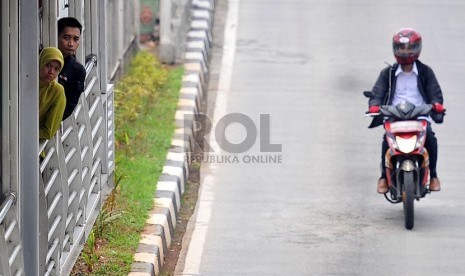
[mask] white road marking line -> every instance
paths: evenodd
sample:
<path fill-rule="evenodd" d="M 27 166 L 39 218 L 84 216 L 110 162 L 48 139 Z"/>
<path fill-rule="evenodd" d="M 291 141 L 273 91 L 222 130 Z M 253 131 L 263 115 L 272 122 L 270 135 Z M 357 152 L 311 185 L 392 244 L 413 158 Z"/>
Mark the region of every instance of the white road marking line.
<path fill-rule="evenodd" d="M 201 259 L 208 230 L 211 214 L 212 200 L 214 196 L 213 188 L 215 184 L 214 174 L 207 174 L 202 183 L 201 191 L 195 224 L 186 258 L 183 275 L 198 275 L 200 272 Z M 213 128 L 219 119 L 225 114 L 227 106 L 227 100 L 231 82 L 236 45 L 236 34 L 238 23 L 238 12 L 239 0 L 228 0 L 228 11 L 225 28 L 222 60 L 220 76 L 214 113 L 212 121 Z M 218 146 L 214 138 L 210 135 L 210 146 L 218 153 Z M 210 163 L 209 171 L 214 173 L 216 165 Z"/>

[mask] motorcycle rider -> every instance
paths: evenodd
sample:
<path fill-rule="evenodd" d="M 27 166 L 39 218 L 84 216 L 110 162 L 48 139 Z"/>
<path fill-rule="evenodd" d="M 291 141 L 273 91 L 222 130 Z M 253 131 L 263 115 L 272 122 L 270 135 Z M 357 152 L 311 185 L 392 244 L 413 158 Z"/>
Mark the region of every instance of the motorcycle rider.
<path fill-rule="evenodd" d="M 372 90 L 372 95 L 369 100 L 369 108 L 368 113 L 379 113 L 379 105 L 395 105 L 407 101 L 415 105 L 432 104 L 433 113 L 431 117 L 427 118 L 428 122 L 425 146 L 428 151 L 430 160 L 430 182 L 429 189 L 432 191 L 439 191 L 441 186 L 436 172 L 437 154 L 437 140 L 431 126 L 431 118 L 437 123 L 441 123 L 445 109 L 443 105 L 443 98 L 441 89 L 433 71 L 430 67 L 422 63 L 418 58 L 420 54 L 422 45 L 422 37 L 418 32 L 411 28 L 403 28 L 395 33 L 392 40 L 393 52 L 396 59 L 397 63 L 382 70 Z M 383 194 L 388 191 L 388 186 L 386 178 L 385 159 L 385 154 L 389 147 L 384 134 L 382 144 L 381 161 L 382 174 L 378 181 L 377 189 L 378 193 Z M 371 123 L 370 128 L 383 124 L 383 117 L 379 115 L 374 117 Z"/>

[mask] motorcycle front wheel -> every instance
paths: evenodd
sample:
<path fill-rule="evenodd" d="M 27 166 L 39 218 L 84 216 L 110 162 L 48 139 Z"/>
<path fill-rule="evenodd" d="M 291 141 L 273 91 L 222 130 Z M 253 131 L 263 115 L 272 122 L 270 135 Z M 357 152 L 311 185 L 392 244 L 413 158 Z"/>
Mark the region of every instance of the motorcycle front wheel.
<path fill-rule="evenodd" d="M 414 176 L 413 172 L 403 172 L 403 206 L 404 212 L 405 228 L 410 230 L 413 228 L 414 224 L 414 201 L 415 187 Z"/>

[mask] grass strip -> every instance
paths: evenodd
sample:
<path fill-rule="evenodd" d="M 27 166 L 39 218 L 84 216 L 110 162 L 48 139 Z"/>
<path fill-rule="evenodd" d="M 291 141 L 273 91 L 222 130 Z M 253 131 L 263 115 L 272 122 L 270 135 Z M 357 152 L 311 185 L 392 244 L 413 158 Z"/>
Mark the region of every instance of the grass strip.
<path fill-rule="evenodd" d="M 116 144 L 116 163 L 115 176 L 116 186 L 112 194 L 107 200 L 82 253 L 76 265 L 72 275 L 128 275 L 137 246 L 148 215 L 148 211 L 152 209 L 156 184 L 163 168 L 174 130 L 174 120 L 183 71 L 182 66 L 171 68 L 162 66 L 151 53 L 142 51 L 137 54 L 131 63 L 128 74 L 121 79 L 116 86 L 115 92 Z"/>

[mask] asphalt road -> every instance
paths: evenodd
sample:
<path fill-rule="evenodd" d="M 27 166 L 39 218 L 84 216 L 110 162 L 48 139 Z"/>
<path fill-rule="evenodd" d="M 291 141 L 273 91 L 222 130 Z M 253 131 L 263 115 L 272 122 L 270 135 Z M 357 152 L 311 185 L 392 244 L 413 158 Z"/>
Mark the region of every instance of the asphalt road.
<path fill-rule="evenodd" d="M 224 41 L 223 62 L 212 66 L 220 75 L 218 89 L 210 92 L 217 97 L 212 119 L 215 125 L 227 114 L 240 113 L 250 118 L 258 133 L 269 139 L 268 144 L 282 145 L 282 152 L 264 152 L 258 137 L 251 150 L 234 155 L 239 159 L 205 160 L 202 169 L 202 190 L 187 255 L 182 275 L 465 275 L 465 221 L 464 178 L 465 134 L 463 106 L 465 99 L 464 87 L 465 57 L 465 1 L 384 1 L 244 0 L 229 1 Z M 442 182 L 442 191 L 428 196 L 415 204 L 415 228 L 411 231 L 404 229 L 402 204 L 392 205 L 376 192 L 382 129 L 368 130 L 369 119 L 363 116 L 368 104 L 360 92 L 371 89 L 385 62 L 394 63 L 391 46 L 392 34 L 401 27 L 413 27 L 423 34 L 423 50 L 419 59 L 433 68 L 443 90 L 447 112 L 444 124 L 433 126 L 439 141 L 438 174 Z M 239 144 L 253 132 L 250 124 L 243 125 L 235 123 L 226 128 L 226 140 Z M 260 120 L 260 114 L 269 114 L 270 124 L 267 135 L 266 122 Z M 253 163 L 249 158 L 263 158 Z M 219 156 L 232 155 L 216 151 Z"/>

